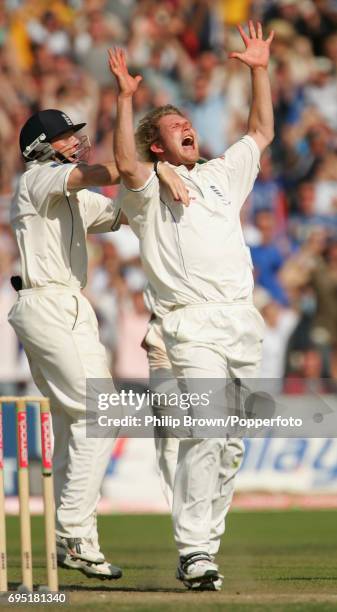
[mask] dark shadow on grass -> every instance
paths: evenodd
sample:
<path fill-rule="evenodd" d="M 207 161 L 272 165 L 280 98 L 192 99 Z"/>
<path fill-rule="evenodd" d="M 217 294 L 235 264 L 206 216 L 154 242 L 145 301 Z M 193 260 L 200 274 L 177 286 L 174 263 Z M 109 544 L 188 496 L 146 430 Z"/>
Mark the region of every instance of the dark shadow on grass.
<path fill-rule="evenodd" d="M 74 591 L 78 592 L 80 591 L 87 592 L 138 592 L 142 593 L 151 592 L 176 593 L 185 593 L 189 591 L 181 588 L 163 588 L 151 586 L 147 587 L 145 586 L 140 588 L 134 587 L 125 587 L 101 585 L 96 585 L 90 586 L 75 584 L 59 584 L 59 591 L 62 592 Z M 8 591 L 16 591 L 21 582 L 10 582 L 8 585 Z M 34 591 L 41 585 L 34 584 Z"/>
<path fill-rule="evenodd" d="M 99 585 L 92 586 L 78 585 L 71 585 L 60 585 L 60 591 L 87 591 L 98 592 L 102 591 L 109 592 L 137 592 L 141 593 L 152 592 L 175 593 L 185 593 L 189 591 L 179 588 L 163 588 L 151 586 L 147 587 L 145 586 L 140 588 L 138 587 L 126 587 Z"/>

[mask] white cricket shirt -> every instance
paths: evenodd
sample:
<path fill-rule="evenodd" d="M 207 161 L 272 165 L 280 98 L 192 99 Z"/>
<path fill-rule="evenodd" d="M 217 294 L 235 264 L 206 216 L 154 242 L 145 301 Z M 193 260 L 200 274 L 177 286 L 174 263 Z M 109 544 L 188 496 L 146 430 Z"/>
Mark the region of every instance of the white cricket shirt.
<path fill-rule="evenodd" d="M 167 188 L 162 186 L 153 172 L 145 185 L 139 190 L 128 189 L 123 185 L 118 198 L 119 204 L 127 216 L 131 227 L 140 239 L 141 256 L 145 272 L 155 294 L 155 301 L 168 308 L 174 304 L 183 305 L 193 303 L 230 301 L 251 299 L 253 286 L 252 263 L 249 248 L 245 245 L 240 220 L 240 210 L 252 188 L 259 169 L 260 152 L 253 138 L 247 135 L 227 150 L 223 156 L 202 164 L 196 164 L 190 172 L 185 166 L 173 167 L 182 178 L 189 190 L 191 203 L 188 208 L 174 201 Z"/>
<path fill-rule="evenodd" d="M 120 210 L 112 200 L 100 194 L 85 189 L 68 192 L 67 185 L 68 178 L 75 164 L 65 164 L 49 161 L 43 163 L 35 161 L 27 164 L 27 169 L 21 177 L 11 204 L 10 219 L 17 242 L 21 261 L 21 271 L 24 288 L 32 288 L 56 284 L 74 287 L 85 287 L 87 278 L 87 258 L 86 237 L 87 233 L 107 232 L 118 228 Z"/>

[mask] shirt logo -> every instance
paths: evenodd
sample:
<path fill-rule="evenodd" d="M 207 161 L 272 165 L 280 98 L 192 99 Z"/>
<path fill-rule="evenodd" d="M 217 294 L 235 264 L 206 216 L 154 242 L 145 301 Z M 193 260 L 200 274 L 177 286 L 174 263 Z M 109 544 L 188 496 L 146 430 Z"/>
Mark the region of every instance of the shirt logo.
<path fill-rule="evenodd" d="M 226 199 L 222 192 L 220 191 L 218 187 L 214 185 L 210 185 L 210 187 L 217 197 L 219 197 L 222 203 L 226 206 L 231 205 L 231 201 Z"/>

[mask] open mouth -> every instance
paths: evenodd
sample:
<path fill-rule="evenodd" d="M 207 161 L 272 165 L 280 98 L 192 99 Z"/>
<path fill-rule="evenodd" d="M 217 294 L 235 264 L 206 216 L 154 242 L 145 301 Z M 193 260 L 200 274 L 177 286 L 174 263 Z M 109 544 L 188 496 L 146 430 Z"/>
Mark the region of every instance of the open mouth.
<path fill-rule="evenodd" d="M 192 135 L 188 135 L 184 137 L 182 141 L 182 146 L 185 148 L 193 148 L 194 146 L 194 139 Z"/>

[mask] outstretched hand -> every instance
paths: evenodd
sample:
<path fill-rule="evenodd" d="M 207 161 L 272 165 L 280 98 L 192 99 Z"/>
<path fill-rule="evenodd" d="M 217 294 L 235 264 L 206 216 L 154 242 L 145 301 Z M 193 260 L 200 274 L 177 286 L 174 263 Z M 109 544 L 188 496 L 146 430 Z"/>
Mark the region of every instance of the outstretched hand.
<path fill-rule="evenodd" d="M 270 46 L 274 36 L 274 31 L 271 31 L 267 39 L 263 41 L 263 34 L 261 22 L 257 22 L 257 26 L 256 30 L 253 21 L 248 22 L 250 38 L 245 32 L 243 28 L 239 24 L 238 29 L 245 45 L 247 49 L 243 52 L 233 52 L 229 54 L 229 58 L 235 58 L 240 60 L 251 68 L 261 67 L 266 68 L 268 65 L 270 53 Z"/>
<path fill-rule="evenodd" d="M 110 70 L 117 80 L 120 95 L 124 97 L 131 97 L 135 93 L 142 78 L 140 75 L 133 77 L 130 75 L 127 67 L 125 52 L 120 48 L 108 49 L 109 61 L 109 66 Z"/>

